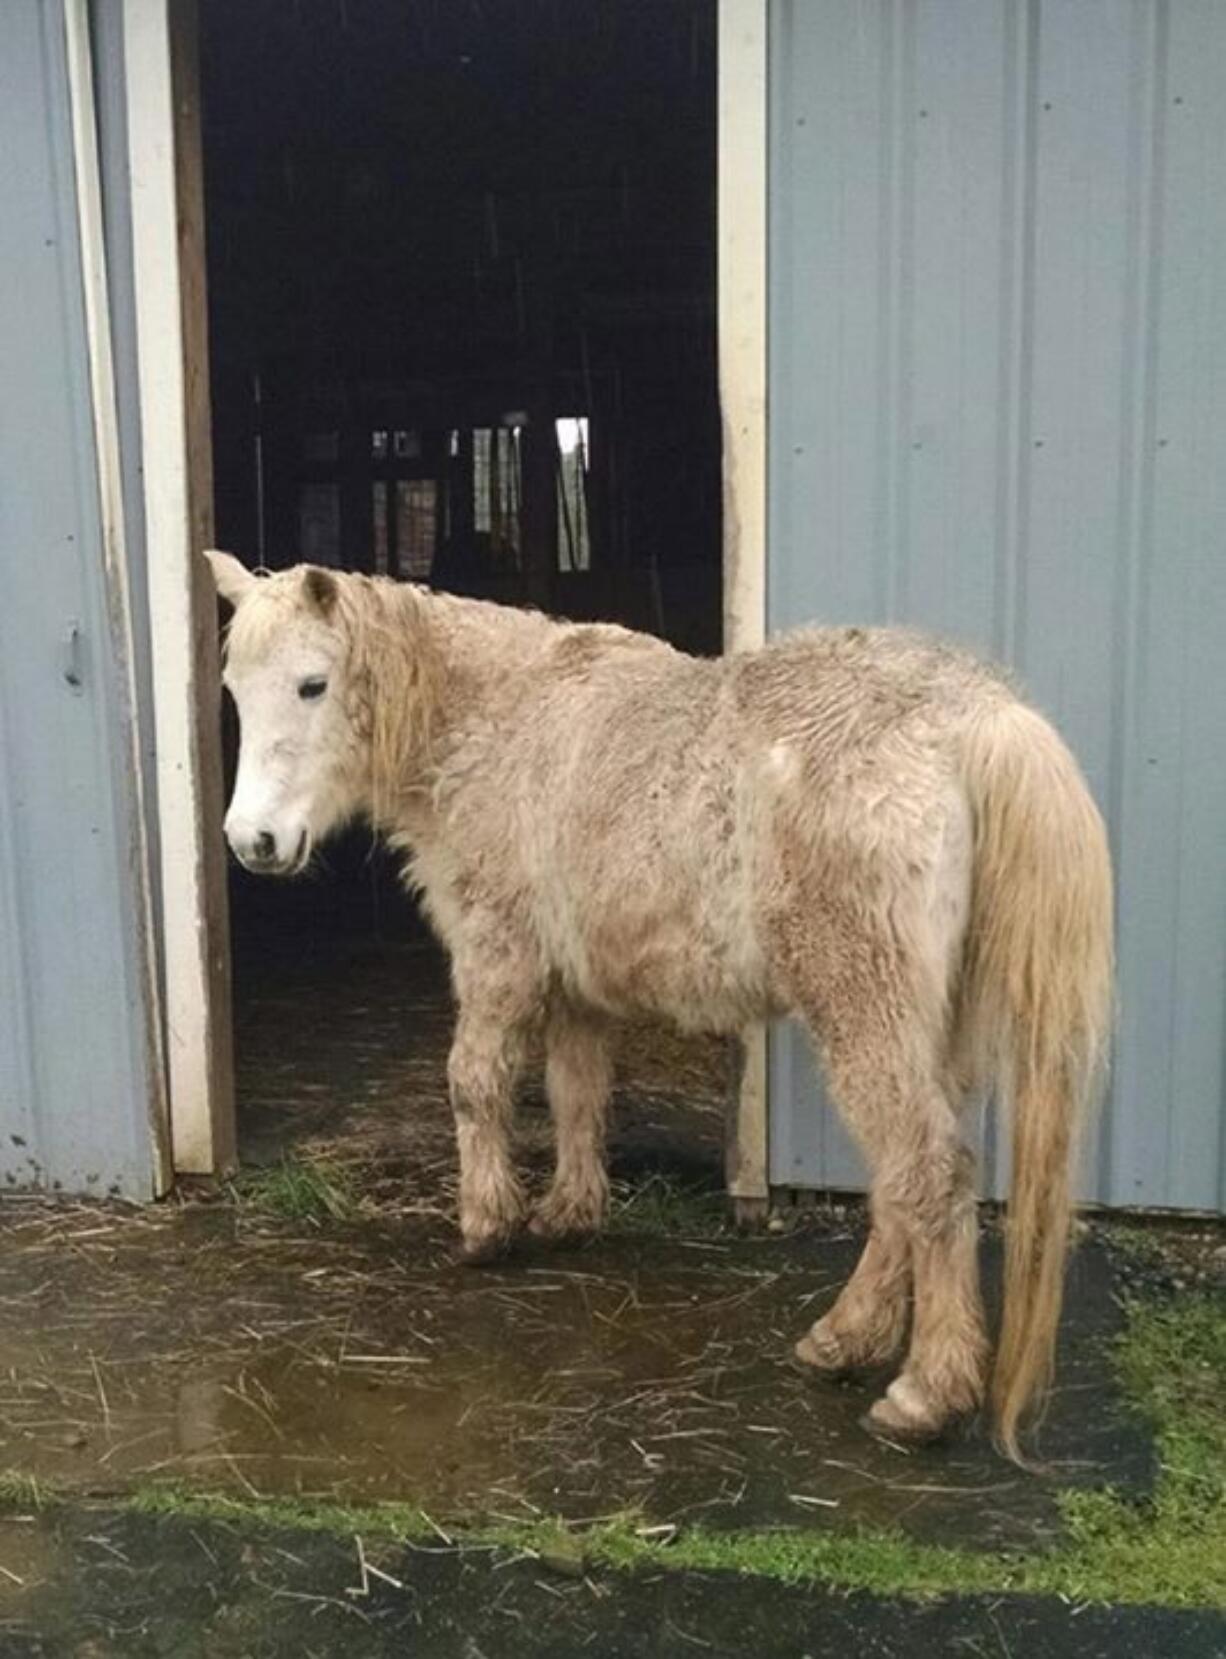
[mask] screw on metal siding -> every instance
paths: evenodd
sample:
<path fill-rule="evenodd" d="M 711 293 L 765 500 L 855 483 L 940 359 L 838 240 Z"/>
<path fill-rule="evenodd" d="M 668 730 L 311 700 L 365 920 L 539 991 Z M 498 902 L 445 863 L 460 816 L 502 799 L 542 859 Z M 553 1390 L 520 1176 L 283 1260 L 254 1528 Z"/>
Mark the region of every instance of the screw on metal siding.
<path fill-rule="evenodd" d="M 61 644 L 61 663 L 63 678 L 74 694 L 80 695 L 84 688 L 82 656 L 82 632 L 78 622 L 72 621 L 67 626 Z"/>

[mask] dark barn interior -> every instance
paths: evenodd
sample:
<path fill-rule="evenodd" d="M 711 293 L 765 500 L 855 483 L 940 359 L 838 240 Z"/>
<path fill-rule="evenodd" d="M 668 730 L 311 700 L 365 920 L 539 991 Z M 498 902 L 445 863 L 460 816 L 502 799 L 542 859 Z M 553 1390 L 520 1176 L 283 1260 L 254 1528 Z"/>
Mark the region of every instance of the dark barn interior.
<path fill-rule="evenodd" d="M 273 570 L 300 560 L 390 575 L 573 617 L 619 620 L 700 653 L 719 650 L 721 605 L 720 438 L 715 351 L 716 29 L 714 0 L 202 0 L 200 42 L 217 544 Z M 231 873 L 241 1133 L 250 1146 L 264 1100 L 281 1126 L 301 1116 L 303 1092 L 282 1086 L 311 1068 L 346 1069 L 336 1052 L 284 1059 L 270 1086 L 267 999 L 292 987 L 294 1009 L 327 1011 L 320 1042 L 335 1025 L 337 979 L 386 1008 L 389 979 L 431 1030 L 436 1060 L 445 1042 L 446 973 L 382 854 L 358 831 L 330 850 L 315 880 L 284 886 Z M 226 752 L 231 769 L 237 740 L 227 712 Z"/>

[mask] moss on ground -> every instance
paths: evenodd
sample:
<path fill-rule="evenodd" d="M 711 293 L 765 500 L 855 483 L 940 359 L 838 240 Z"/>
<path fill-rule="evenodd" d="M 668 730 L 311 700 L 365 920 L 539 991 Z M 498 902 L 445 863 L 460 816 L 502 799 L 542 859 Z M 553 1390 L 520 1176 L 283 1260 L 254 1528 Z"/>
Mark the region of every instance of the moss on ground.
<path fill-rule="evenodd" d="M 385 1503 L 364 1506 L 293 1497 L 258 1497 L 199 1490 L 185 1482 L 157 1482 L 135 1489 L 120 1505 L 141 1514 L 260 1524 L 269 1528 L 406 1540 L 440 1536 L 440 1528 L 419 1509 L 408 1503 Z"/>

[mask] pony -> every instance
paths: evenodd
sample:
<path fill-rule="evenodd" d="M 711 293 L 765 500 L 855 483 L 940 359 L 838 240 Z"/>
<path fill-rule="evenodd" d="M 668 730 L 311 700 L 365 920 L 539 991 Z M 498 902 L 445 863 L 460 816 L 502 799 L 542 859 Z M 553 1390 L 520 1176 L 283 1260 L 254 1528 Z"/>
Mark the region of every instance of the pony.
<path fill-rule="evenodd" d="M 609 1201 L 604 1152 L 611 1020 L 648 1017 L 733 1036 L 764 1019 L 793 1015 L 809 1032 L 834 1100 L 871 1169 L 870 1232 L 860 1261 L 832 1307 L 798 1341 L 796 1357 L 823 1373 L 898 1366 L 865 1423 L 888 1439 L 935 1439 L 990 1401 L 998 1445 L 1013 1459 L 1050 1386 L 1071 1221 L 1071 1170 L 1077 1134 L 1105 1060 L 1112 1003 L 1112 872 L 1103 822 L 1066 744 L 1001 672 L 950 646 L 902 629 L 846 627 L 803 629 L 748 652 L 699 659 L 616 625 L 574 623 L 390 580 L 305 566 L 257 576 L 229 553 L 208 553 L 219 593 L 231 606 L 223 675 L 240 713 L 240 761 L 224 832 L 248 870 L 294 876 L 330 832 L 360 816 L 404 855 L 404 871 L 450 956 L 457 1011 L 447 1070 L 458 1146 L 461 1254 L 473 1262 L 497 1257 L 524 1226 L 550 1240 L 598 1229 Z M 979 1291 L 975 1167 L 959 1128 L 968 1101 L 992 1093 L 1012 1117 L 1002 1325 L 993 1364 Z M 513 1093 L 533 1032 L 542 1032 L 557 1163 L 550 1187 L 530 1210 L 509 1149 Z"/>

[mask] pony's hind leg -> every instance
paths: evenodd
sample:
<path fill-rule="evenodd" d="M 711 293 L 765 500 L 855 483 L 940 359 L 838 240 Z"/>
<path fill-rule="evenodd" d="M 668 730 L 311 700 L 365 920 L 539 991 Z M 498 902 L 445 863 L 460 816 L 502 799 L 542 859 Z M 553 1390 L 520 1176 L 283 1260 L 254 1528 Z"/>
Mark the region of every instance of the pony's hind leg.
<path fill-rule="evenodd" d="M 978 1407 L 982 1400 L 987 1364 L 987 1344 L 978 1284 L 977 1217 L 971 1156 L 961 1142 L 956 1112 L 941 1083 L 941 1069 L 913 1021 L 901 1015 L 883 1019 L 879 1008 L 856 1039 L 845 1032 L 823 1042 L 834 1097 L 873 1165 L 873 1211 L 884 1225 L 907 1240 L 913 1284 L 912 1338 L 902 1372 L 868 1414 L 871 1428 L 890 1435 L 929 1439 Z M 897 1318 L 900 1299 L 896 1291 L 886 1321 Z"/>
<path fill-rule="evenodd" d="M 855 1270 L 831 1309 L 795 1345 L 796 1358 L 820 1371 L 835 1374 L 887 1364 L 898 1355 L 906 1334 L 911 1282 L 911 1254 L 906 1230 L 887 1207 L 876 1207 L 871 1232 Z"/>
<path fill-rule="evenodd" d="M 959 1141 L 953 1110 L 937 1096 L 917 1096 L 917 1136 L 902 1148 L 882 1154 L 874 1189 L 881 1208 L 892 1211 L 909 1236 L 914 1289 L 911 1344 L 901 1373 L 869 1411 L 867 1425 L 886 1436 L 923 1439 L 938 1436 L 948 1425 L 976 1411 L 982 1402 L 988 1362 L 988 1348 L 979 1289 L 977 1249 L 978 1223 L 971 1154 Z"/>
<path fill-rule="evenodd" d="M 538 1236 L 556 1238 L 587 1234 L 600 1229 L 607 1208 L 609 1188 L 605 1165 L 605 1122 L 612 1075 L 606 1032 L 598 1020 L 561 1005 L 552 1011 L 546 1033 L 546 1087 L 556 1136 L 556 1167 L 553 1183 L 533 1214 L 529 1229 Z"/>
<path fill-rule="evenodd" d="M 895 1437 L 930 1438 L 981 1404 L 987 1364 L 987 1345 L 979 1293 L 973 1161 L 961 1142 L 956 1107 L 947 1083 L 945 965 L 942 953 L 926 951 L 921 930 L 909 942 L 895 911 L 891 924 L 874 929 L 870 918 L 843 916 L 824 950 L 809 959 L 825 968 L 801 1003 L 822 1054 L 834 1099 L 871 1165 L 875 1237 L 844 1297 L 802 1345 L 801 1357 L 820 1364 L 836 1354 L 883 1359 L 905 1322 L 907 1277 L 901 1259 L 905 1240 L 913 1286 L 911 1341 L 902 1372 L 869 1414 L 870 1427 Z"/>

